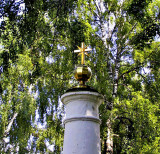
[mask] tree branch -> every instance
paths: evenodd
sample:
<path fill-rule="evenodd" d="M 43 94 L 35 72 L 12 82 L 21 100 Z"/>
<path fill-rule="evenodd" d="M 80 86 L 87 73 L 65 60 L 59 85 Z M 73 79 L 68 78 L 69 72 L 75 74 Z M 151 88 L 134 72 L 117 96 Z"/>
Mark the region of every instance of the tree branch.
<path fill-rule="evenodd" d="M 133 71 L 142 67 L 142 65 L 140 66 L 138 66 L 131 69 L 121 74 L 118 78 L 118 80 L 123 77 L 123 75 L 127 74 Z"/>
<path fill-rule="evenodd" d="M 18 114 L 19 113 L 15 112 L 7 127 L 7 128 L 4 133 L 3 136 L 3 138 L 7 136 L 7 135 L 11 129 L 11 127 Z"/>

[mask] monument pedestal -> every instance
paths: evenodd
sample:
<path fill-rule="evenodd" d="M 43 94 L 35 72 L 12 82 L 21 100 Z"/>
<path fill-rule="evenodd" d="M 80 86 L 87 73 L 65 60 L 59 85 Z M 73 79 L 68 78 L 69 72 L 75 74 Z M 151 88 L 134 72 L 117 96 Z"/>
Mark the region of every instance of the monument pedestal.
<path fill-rule="evenodd" d="M 65 105 L 66 107 L 66 116 L 64 121 L 65 127 L 64 141 L 63 150 L 63 154 L 99 154 L 101 153 L 100 142 L 100 128 L 99 109 L 98 111 L 99 106 L 103 100 L 103 96 L 97 92 L 87 91 L 79 91 L 81 90 L 73 92 L 75 91 L 66 92 L 66 93 L 62 95 L 61 100 Z"/>

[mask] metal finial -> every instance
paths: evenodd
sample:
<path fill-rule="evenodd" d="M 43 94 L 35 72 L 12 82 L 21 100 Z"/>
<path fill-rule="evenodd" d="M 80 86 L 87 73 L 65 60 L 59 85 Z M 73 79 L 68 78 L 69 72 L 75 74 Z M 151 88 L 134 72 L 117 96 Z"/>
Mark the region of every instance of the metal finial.
<path fill-rule="evenodd" d="M 74 50 L 75 53 L 80 53 L 77 55 L 81 55 L 81 64 L 83 65 L 85 62 L 85 55 L 89 56 L 87 52 L 93 50 L 91 49 L 86 49 L 88 48 L 86 45 L 86 48 L 83 41 L 80 48 L 78 45 L 79 50 Z"/>
<path fill-rule="evenodd" d="M 84 42 L 80 45 L 82 46 L 77 48 L 79 48 L 79 50 L 74 50 L 75 54 L 76 53 L 78 52 L 79 54 L 77 55 L 81 55 L 81 65 L 76 68 L 75 72 L 75 76 L 76 80 L 80 81 L 79 82 L 79 85 L 75 87 L 78 88 L 87 88 L 87 85 L 86 87 L 85 82 L 87 82 L 90 78 L 92 73 L 90 68 L 85 65 L 84 66 L 85 60 L 85 55 L 89 56 L 87 52 L 93 50 L 91 49 L 87 49 L 87 47 L 85 47 Z"/>

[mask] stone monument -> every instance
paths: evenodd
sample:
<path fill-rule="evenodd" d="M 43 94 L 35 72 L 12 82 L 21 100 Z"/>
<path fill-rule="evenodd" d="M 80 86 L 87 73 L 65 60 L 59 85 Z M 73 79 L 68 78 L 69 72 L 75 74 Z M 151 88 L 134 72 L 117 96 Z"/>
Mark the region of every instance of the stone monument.
<path fill-rule="evenodd" d="M 91 75 L 91 69 L 87 66 L 84 63 L 85 59 L 85 55 L 88 55 L 87 51 L 91 51 L 91 49 L 87 49 L 87 46 L 86 48 L 83 42 L 81 47 L 77 47 L 80 49 L 73 52 L 78 52 L 81 57 L 81 65 L 76 68 L 75 73 L 75 78 L 79 81 L 79 85 L 72 88 L 66 91 L 66 93 L 62 95 L 61 100 L 64 104 L 66 108 L 66 116 L 64 120 L 65 129 L 64 138 L 63 150 L 63 154 L 100 154 L 101 152 L 100 141 L 100 124 L 101 122 L 99 118 L 99 106 L 103 100 L 103 96 L 100 94 L 95 90 L 84 84 L 90 79 Z"/>

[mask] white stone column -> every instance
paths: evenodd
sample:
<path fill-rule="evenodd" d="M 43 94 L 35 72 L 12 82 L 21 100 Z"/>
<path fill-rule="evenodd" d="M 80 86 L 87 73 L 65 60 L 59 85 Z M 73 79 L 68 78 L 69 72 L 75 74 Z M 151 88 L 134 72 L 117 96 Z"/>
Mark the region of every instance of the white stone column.
<path fill-rule="evenodd" d="M 64 121 L 65 127 L 64 141 L 63 150 L 63 154 L 99 154 L 101 153 L 100 142 L 100 128 L 99 109 L 98 111 L 99 106 L 103 100 L 103 96 L 97 92 L 83 91 L 76 91 L 74 92 L 68 92 L 62 95 L 61 100 L 65 105 L 66 107 L 66 116 Z"/>

